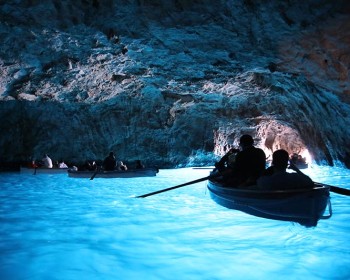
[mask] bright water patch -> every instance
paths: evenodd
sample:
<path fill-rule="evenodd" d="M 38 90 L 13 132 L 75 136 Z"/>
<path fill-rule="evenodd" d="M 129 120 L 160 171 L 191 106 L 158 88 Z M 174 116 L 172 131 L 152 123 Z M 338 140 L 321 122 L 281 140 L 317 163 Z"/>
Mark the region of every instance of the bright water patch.
<path fill-rule="evenodd" d="M 209 170 L 188 168 L 172 170 L 161 170 L 157 177 L 125 179 L 73 179 L 64 174 L 56 175 L 26 175 L 15 173 L 0 173 L 0 279 L 140 279 L 272 279 L 350 279 L 350 246 L 348 241 L 350 232 L 350 197 L 331 193 L 333 216 L 329 219 L 319 221 L 317 227 L 306 228 L 298 224 L 254 217 L 241 212 L 224 208 L 216 204 L 210 199 L 205 182 L 194 184 L 145 198 L 133 198 L 139 195 L 191 181 L 208 175 Z M 345 188 L 350 188 L 350 171 L 346 169 L 314 166 L 304 171 L 316 181 Z"/>

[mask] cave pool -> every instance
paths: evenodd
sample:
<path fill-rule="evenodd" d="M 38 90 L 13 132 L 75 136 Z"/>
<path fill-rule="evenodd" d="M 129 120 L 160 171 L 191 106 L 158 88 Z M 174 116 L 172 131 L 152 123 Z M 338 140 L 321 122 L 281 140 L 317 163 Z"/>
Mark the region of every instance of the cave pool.
<path fill-rule="evenodd" d="M 90 279 L 140 279 L 199 280 L 253 279 L 350 279 L 350 197 L 331 193 L 333 214 L 330 219 L 320 220 L 316 227 L 307 228 L 295 223 L 270 220 L 251 216 L 241 212 L 224 208 L 212 201 L 206 188 L 206 182 L 202 182 L 144 198 L 133 197 L 184 183 L 209 175 L 209 169 L 182 168 L 178 169 L 161 169 L 156 177 L 124 179 L 71 179 L 65 174 L 50 175 L 40 174 L 0 173 L 0 276 L 1 280 L 42 279 L 49 280 Z M 350 189 L 350 169 L 314 165 L 303 171 L 315 181 Z"/>

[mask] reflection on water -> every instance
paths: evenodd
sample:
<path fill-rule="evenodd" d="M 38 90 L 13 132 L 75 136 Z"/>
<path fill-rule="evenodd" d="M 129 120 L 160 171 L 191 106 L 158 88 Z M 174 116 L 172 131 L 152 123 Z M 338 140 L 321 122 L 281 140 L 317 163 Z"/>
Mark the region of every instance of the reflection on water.
<path fill-rule="evenodd" d="M 128 179 L 73 179 L 64 174 L 50 175 L 27 175 L 11 173 L 0 173 L 0 279 L 207 279 L 346 279 L 350 279 L 350 246 L 348 240 L 349 232 L 350 197 L 331 193 L 333 216 L 327 220 L 320 220 L 317 227 L 308 228 L 289 222 L 276 221 L 259 218 L 237 211 L 225 209 L 210 200 L 205 181 L 142 199 L 134 196 L 173 186 L 207 176 L 210 170 L 188 169 L 161 170 L 157 177 Z M 304 171 L 316 181 L 349 189 L 350 171 L 346 169 L 314 166 Z"/>

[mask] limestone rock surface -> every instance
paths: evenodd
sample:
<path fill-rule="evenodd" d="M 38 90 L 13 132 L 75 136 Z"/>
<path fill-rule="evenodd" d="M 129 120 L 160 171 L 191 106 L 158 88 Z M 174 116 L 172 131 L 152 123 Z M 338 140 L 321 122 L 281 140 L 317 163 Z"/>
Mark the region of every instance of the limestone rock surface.
<path fill-rule="evenodd" d="M 263 148 L 268 157 L 276 149 L 283 148 L 292 153 L 310 154 L 314 161 L 332 165 L 339 162 L 350 168 L 350 81 L 349 76 L 350 54 L 350 9 L 347 1 L 259 1 L 255 0 L 197 1 L 84 0 L 80 1 L 31 0 L 0 1 L 0 133 L 1 161 L 26 161 L 33 157 L 39 159 L 47 152 L 54 160 L 64 159 L 71 164 L 83 162 L 87 159 L 103 159 L 111 150 L 131 166 L 137 158 L 146 164 L 168 167 L 211 164 L 231 146 L 237 146 L 239 137 L 246 132 L 253 135 L 257 146 Z"/>

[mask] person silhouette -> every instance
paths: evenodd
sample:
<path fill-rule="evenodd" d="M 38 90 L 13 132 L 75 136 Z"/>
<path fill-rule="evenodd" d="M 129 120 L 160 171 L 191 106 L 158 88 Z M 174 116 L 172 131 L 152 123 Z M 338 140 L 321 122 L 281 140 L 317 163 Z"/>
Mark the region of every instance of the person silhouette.
<path fill-rule="evenodd" d="M 113 171 L 115 169 L 116 165 L 116 158 L 113 152 L 110 152 L 108 156 L 105 158 L 103 162 L 103 166 L 104 170 L 109 171 Z"/>
<path fill-rule="evenodd" d="M 252 185 L 256 184 L 257 179 L 262 173 L 265 169 L 266 163 L 266 156 L 263 150 L 259 148 L 254 147 L 254 141 L 251 135 L 245 134 L 240 137 L 240 142 L 239 142 L 241 150 L 237 152 L 235 157 L 232 161 L 231 166 L 222 171 L 224 183 L 230 186 L 239 187 L 243 187 Z"/>
<path fill-rule="evenodd" d="M 297 172 L 291 173 L 287 172 L 289 157 L 288 152 L 282 149 L 273 152 L 272 166 L 267 169 L 263 174 L 257 181 L 257 187 L 261 189 L 275 190 L 288 189 L 313 188 L 314 184 L 310 177 L 301 172 L 295 165 L 291 160 L 289 168 Z"/>

